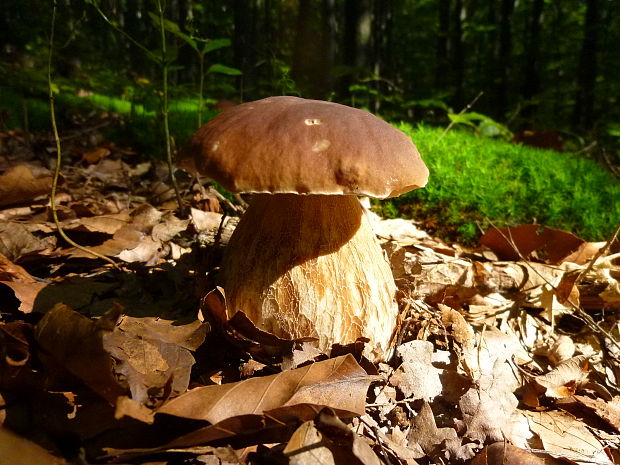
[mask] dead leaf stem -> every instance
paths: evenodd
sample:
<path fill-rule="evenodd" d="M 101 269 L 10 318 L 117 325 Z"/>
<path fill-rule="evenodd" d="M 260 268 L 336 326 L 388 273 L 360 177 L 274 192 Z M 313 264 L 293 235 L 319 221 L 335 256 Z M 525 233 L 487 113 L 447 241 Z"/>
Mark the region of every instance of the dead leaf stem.
<path fill-rule="evenodd" d="M 67 236 L 63 229 L 58 217 L 56 206 L 56 193 L 62 158 L 61 143 L 56 122 L 54 100 L 55 100 L 52 79 L 52 62 L 55 26 L 57 4 L 55 0 L 53 4 L 50 33 L 48 55 L 48 63 L 47 72 L 49 96 L 50 108 L 50 115 L 54 139 L 56 146 L 56 163 L 53 176 L 50 200 L 51 210 L 53 219 L 59 234 L 64 240 L 76 248 L 96 257 L 104 260 L 111 264 L 116 268 L 119 266 L 111 259 L 77 243 Z"/>

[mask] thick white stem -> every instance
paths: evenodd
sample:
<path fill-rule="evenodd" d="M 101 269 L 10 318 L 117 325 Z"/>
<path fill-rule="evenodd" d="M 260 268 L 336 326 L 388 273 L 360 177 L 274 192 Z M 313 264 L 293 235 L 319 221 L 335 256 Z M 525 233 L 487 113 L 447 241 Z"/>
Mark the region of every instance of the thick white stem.
<path fill-rule="evenodd" d="M 265 194 L 256 195 L 231 238 L 224 261 L 224 285 L 230 310 L 242 311 L 260 328 L 285 338 L 318 337 L 320 350 L 328 350 L 333 343 L 349 344 L 362 336 L 370 339 L 366 353 L 374 359 L 382 357 L 387 351 L 396 323 L 398 310 L 395 301 L 396 288 L 391 271 L 367 219 L 356 197 L 347 195 L 326 195 Z"/>

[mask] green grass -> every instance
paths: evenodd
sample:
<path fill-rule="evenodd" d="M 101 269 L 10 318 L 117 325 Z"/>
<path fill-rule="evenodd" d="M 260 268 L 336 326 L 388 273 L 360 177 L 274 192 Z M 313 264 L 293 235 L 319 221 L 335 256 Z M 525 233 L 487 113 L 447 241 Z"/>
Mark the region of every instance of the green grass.
<path fill-rule="evenodd" d="M 442 137 L 443 129 L 424 126 L 414 127 L 402 123 L 398 127 L 412 137 L 430 170 L 428 187 L 380 204 L 382 212 L 389 215 L 403 214 L 426 219 L 433 218 L 449 239 L 475 240 L 478 233 L 476 223 L 483 224 L 487 218 L 499 226 L 514 225 L 534 222 L 569 231 L 587 240 L 604 240 L 611 234 L 620 217 L 620 182 L 603 167 L 591 160 L 572 154 L 535 149 L 498 140 L 481 137 L 454 129 Z"/>

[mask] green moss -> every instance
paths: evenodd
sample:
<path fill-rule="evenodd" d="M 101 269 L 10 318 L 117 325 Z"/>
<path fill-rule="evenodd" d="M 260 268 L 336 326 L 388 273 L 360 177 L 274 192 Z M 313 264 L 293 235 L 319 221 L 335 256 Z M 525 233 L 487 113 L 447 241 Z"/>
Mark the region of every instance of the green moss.
<path fill-rule="evenodd" d="M 431 174 L 426 188 L 406 194 L 389 202 L 401 212 L 410 212 L 419 217 L 432 215 L 438 223 L 452 228 L 454 238 L 472 240 L 476 234 L 475 221 L 484 223 L 487 218 L 497 225 L 512 225 L 536 222 L 572 232 L 587 240 L 601 240 L 607 238 L 620 218 L 620 182 L 604 168 L 591 160 L 572 154 L 536 149 L 478 136 L 453 129 L 442 137 L 443 130 L 424 126 L 414 127 L 402 123 L 398 127 L 412 137 L 429 168 Z"/>

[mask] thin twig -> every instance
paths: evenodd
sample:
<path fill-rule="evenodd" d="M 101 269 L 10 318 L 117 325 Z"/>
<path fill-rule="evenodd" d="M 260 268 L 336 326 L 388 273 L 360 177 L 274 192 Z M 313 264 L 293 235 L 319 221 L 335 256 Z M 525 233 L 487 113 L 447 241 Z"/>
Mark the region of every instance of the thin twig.
<path fill-rule="evenodd" d="M 484 91 L 480 91 L 478 95 L 460 111 L 457 115 L 461 115 L 466 112 L 473 107 L 473 106 L 477 101 L 484 93 Z M 437 140 L 436 139 L 431 148 L 443 139 L 443 138 L 455 124 L 455 120 L 453 118 Z"/>
<path fill-rule="evenodd" d="M 56 194 L 62 158 L 61 143 L 56 122 L 54 101 L 55 99 L 52 84 L 52 62 L 56 15 L 56 9 L 57 7 L 56 0 L 54 0 L 53 5 L 51 23 L 51 31 L 49 40 L 48 59 L 48 67 L 47 72 L 49 96 L 50 108 L 50 115 L 57 155 L 50 198 L 51 211 L 53 219 L 59 234 L 65 241 L 76 248 L 96 257 L 104 260 L 111 264 L 117 269 L 118 265 L 113 260 L 86 247 L 80 245 L 68 237 L 64 231 L 58 217 L 56 206 Z"/>

